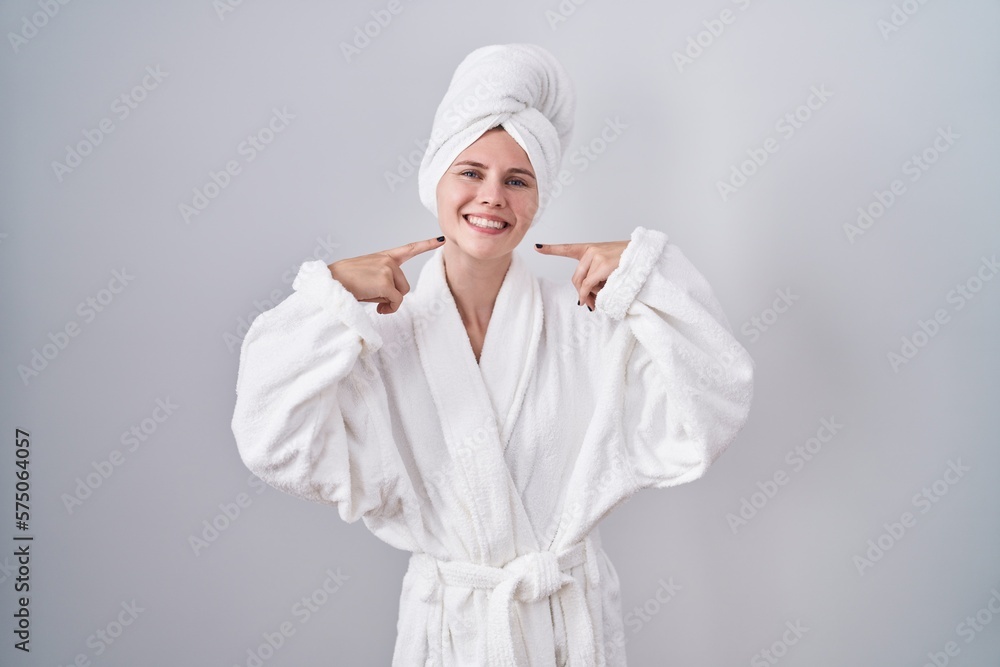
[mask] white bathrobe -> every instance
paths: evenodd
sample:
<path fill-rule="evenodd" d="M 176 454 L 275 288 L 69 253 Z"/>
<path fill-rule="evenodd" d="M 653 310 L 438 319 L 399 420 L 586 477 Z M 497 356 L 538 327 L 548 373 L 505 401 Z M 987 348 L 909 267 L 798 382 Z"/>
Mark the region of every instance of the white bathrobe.
<path fill-rule="evenodd" d="M 336 507 L 345 522 L 361 519 L 382 541 L 413 553 L 402 586 L 393 666 L 570 665 L 626 665 L 618 574 L 601 547 L 597 524 L 615 507 L 642 488 L 664 488 L 698 479 L 744 426 L 752 396 L 753 361 L 737 340 L 708 283 L 663 232 L 638 227 L 590 311 L 579 305 L 568 262 L 565 282 L 535 277 L 516 250 L 497 297 L 478 365 L 446 280 L 440 247 L 433 252 L 397 313 L 382 315 L 354 298 L 320 261 L 303 263 L 286 300 L 254 319 L 242 345 L 232 426 L 241 458 L 252 472 L 277 489 Z"/>

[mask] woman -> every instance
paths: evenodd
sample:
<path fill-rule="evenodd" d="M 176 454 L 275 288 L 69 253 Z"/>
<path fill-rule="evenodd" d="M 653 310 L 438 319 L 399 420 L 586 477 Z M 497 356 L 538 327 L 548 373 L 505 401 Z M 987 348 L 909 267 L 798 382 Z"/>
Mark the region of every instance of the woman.
<path fill-rule="evenodd" d="M 638 226 L 627 241 L 539 246 L 535 251 L 577 260 L 572 280 L 558 283 L 533 276 L 515 249 L 545 207 L 571 132 L 574 97 L 567 75 L 550 53 L 534 45 L 514 44 L 481 47 L 462 60 L 435 118 L 432 137 L 420 170 L 420 198 L 437 217 L 444 236 L 326 265 L 319 261 L 303 263 L 288 299 L 254 320 L 242 344 L 233 428 L 242 459 L 250 470 L 277 489 L 334 506 L 348 523 L 361 518 L 372 532 L 390 545 L 413 552 L 402 587 L 394 665 L 626 665 L 618 575 L 601 546 L 597 523 L 641 488 L 664 488 L 699 478 L 745 424 L 752 394 L 752 361 L 736 339 L 708 284 L 664 233 Z M 413 294 L 399 266 L 407 259 L 432 250 Z M 360 302 L 378 303 L 374 314 Z"/>

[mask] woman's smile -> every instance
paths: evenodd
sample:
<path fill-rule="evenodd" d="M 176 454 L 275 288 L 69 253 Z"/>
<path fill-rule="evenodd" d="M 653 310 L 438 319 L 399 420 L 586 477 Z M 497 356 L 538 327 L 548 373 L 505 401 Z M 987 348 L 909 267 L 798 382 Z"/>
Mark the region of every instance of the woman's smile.
<path fill-rule="evenodd" d="M 481 233 L 492 235 L 498 235 L 503 233 L 512 226 L 509 223 L 480 217 L 470 214 L 462 216 L 470 227 Z"/>

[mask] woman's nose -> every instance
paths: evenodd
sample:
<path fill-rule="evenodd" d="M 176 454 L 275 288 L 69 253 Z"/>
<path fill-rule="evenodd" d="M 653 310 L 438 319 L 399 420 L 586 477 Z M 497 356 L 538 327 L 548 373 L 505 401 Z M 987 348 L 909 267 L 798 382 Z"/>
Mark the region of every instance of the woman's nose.
<path fill-rule="evenodd" d="M 503 184 L 498 181 L 484 179 L 479 191 L 480 201 L 484 204 L 503 206 L 505 203 Z"/>

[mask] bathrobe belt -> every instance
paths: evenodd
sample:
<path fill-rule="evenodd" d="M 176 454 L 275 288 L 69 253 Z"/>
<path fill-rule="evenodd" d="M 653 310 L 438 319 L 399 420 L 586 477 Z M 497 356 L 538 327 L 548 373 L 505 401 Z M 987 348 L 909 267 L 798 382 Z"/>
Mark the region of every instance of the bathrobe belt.
<path fill-rule="evenodd" d="M 530 552 L 517 557 L 501 568 L 461 561 L 443 561 L 425 553 L 412 553 L 410 563 L 422 569 L 425 582 L 460 587 L 490 590 L 488 605 L 487 638 L 489 666 L 523 667 L 516 659 L 512 629 L 513 600 L 529 603 L 541 601 L 553 595 L 559 595 L 566 622 L 566 638 L 569 667 L 591 667 L 596 664 L 596 640 L 585 591 L 579 581 L 568 572 L 573 568 L 584 564 L 588 588 L 596 588 L 599 580 L 595 549 L 592 539 L 588 536 L 561 553 L 549 551 Z M 432 590 L 424 590 L 424 598 L 429 599 L 434 595 Z"/>

